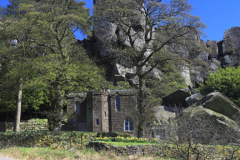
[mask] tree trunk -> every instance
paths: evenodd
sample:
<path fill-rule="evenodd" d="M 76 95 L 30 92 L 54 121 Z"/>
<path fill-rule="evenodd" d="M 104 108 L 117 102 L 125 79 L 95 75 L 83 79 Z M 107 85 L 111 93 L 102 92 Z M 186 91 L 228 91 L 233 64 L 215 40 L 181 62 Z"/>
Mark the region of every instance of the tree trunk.
<path fill-rule="evenodd" d="M 22 79 L 20 79 L 20 83 L 19 87 L 17 100 L 16 113 L 14 131 L 16 132 L 20 132 L 20 125 L 21 113 L 21 109 L 22 95 L 23 83 Z"/>
<path fill-rule="evenodd" d="M 63 115 L 64 95 L 63 97 L 61 90 L 57 89 L 59 88 L 58 84 L 54 84 L 53 87 L 54 89 L 52 90 L 51 97 L 51 104 L 49 112 L 47 116 L 48 117 L 49 129 L 51 131 L 60 131 L 61 129 L 61 123 Z"/>
<path fill-rule="evenodd" d="M 144 113 L 146 108 L 145 108 L 146 106 L 144 104 L 145 96 L 144 98 L 145 87 L 144 89 L 145 84 L 143 83 L 145 83 L 144 78 L 140 77 L 142 76 L 137 76 L 139 77 L 139 93 L 138 98 L 139 96 L 138 101 L 139 116 L 138 119 L 138 126 L 137 137 L 139 138 L 143 138 L 144 136 Z"/>

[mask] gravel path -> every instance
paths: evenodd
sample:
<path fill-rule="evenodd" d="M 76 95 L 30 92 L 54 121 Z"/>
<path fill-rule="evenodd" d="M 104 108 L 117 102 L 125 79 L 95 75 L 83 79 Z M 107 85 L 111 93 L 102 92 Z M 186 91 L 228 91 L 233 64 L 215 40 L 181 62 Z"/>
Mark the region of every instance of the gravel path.
<path fill-rule="evenodd" d="M 0 156 L 0 160 L 15 160 L 15 159 L 4 157 Z"/>

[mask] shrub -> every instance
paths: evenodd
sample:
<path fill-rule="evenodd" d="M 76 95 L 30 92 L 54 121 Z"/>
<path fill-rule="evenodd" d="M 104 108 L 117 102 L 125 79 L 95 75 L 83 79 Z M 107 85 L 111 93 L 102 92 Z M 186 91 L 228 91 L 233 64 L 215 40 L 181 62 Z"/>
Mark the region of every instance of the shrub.
<path fill-rule="evenodd" d="M 233 67 L 229 67 L 225 69 L 222 68 L 218 70 L 214 73 L 212 73 L 208 76 L 206 81 L 205 84 L 200 84 L 200 87 L 197 89 L 203 94 L 207 94 L 211 92 L 220 92 L 229 98 L 239 106 L 240 106 L 240 82 L 240 67 L 237 68 Z"/>

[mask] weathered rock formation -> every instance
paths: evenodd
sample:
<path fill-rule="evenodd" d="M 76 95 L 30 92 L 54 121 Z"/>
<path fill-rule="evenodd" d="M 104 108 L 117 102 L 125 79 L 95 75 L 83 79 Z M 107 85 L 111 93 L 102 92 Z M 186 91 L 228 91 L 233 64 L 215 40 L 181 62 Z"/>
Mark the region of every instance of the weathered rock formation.
<path fill-rule="evenodd" d="M 239 126 L 235 121 L 224 115 L 214 111 L 210 109 L 204 108 L 202 105 L 195 107 L 190 107 L 183 111 L 183 116 L 179 118 L 179 126 L 178 131 L 179 139 L 183 141 L 186 141 L 191 135 L 193 139 L 194 140 L 202 144 L 223 144 L 236 143 L 240 142 L 239 135 L 240 133 Z"/>
<path fill-rule="evenodd" d="M 207 47 L 210 51 L 209 53 L 205 52 L 199 53 L 197 56 L 191 57 L 191 49 L 195 50 L 194 47 L 187 48 L 181 45 L 172 43 L 172 46 L 170 45 L 166 47 L 169 50 L 175 55 L 181 55 L 181 57 L 186 57 L 197 58 L 204 62 L 209 63 L 210 70 L 207 70 L 200 65 L 192 66 L 191 65 L 192 69 L 189 68 L 183 65 L 182 67 L 178 67 L 185 81 L 186 85 L 194 87 L 198 87 L 200 83 L 204 82 L 205 78 L 210 72 L 210 71 L 214 72 L 221 67 L 236 66 L 240 66 L 240 27 L 233 27 L 225 31 L 224 36 L 222 41 L 209 40 L 205 42 L 201 39 L 199 35 L 193 34 L 189 34 L 185 36 L 185 38 L 192 41 L 192 46 L 199 47 L 197 46 Z M 134 66 L 128 66 L 128 64 L 124 64 L 124 60 L 118 59 L 116 54 L 110 54 L 108 46 L 105 44 L 114 44 L 126 47 L 130 45 L 128 39 L 117 25 L 113 23 L 107 22 L 103 20 L 99 19 L 96 26 L 93 36 L 78 42 L 82 44 L 87 51 L 89 55 L 93 58 L 97 60 L 98 64 L 105 66 L 107 73 L 107 80 L 115 82 L 122 81 L 129 81 L 132 85 L 137 86 L 138 82 L 138 77 L 134 76 Z M 144 43 L 144 34 L 143 30 L 138 28 L 134 29 L 134 26 L 131 32 L 132 34 L 137 33 L 138 37 L 136 37 L 136 49 L 141 49 Z M 160 70 L 154 69 L 151 73 L 150 77 L 156 78 L 160 80 L 162 75 Z M 139 22 L 139 26 L 137 23 L 136 27 L 140 27 L 145 24 L 140 17 Z M 94 0 L 94 4 L 102 2 L 104 0 Z"/>
<path fill-rule="evenodd" d="M 207 108 L 219 113 L 228 117 L 234 120 L 236 120 L 236 118 L 240 118 L 240 108 L 236 105 L 228 98 L 222 94 L 218 92 L 214 92 L 210 93 L 204 97 L 199 101 L 191 106 L 195 107 L 198 106 L 202 106 L 205 108 Z"/>
<path fill-rule="evenodd" d="M 180 141 L 188 141 L 191 136 L 192 140 L 202 144 L 211 144 L 216 143 L 220 144 L 239 143 L 240 141 L 240 125 L 239 121 L 240 115 L 240 108 L 224 95 L 218 92 L 212 92 L 205 96 L 198 93 L 196 93 L 190 96 L 189 90 L 185 89 L 181 89 L 163 98 L 163 104 L 167 104 L 169 106 L 155 106 L 155 117 L 159 122 L 161 127 L 168 130 L 176 135 Z M 186 108 L 172 107 L 173 104 L 183 104 L 186 103 L 191 107 Z M 168 123 L 170 119 L 178 124 L 174 127 L 170 127 L 174 125 L 169 123 Z M 175 109 L 180 108 L 177 110 Z"/>

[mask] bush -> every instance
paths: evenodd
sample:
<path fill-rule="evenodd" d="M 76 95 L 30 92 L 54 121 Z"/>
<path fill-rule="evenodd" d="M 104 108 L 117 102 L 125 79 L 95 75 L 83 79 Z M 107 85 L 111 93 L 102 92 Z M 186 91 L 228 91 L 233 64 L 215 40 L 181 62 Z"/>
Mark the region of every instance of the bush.
<path fill-rule="evenodd" d="M 208 76 L 206 81 L 205 84 L 200 84 L 200 87 L 197 89 L 203 94 L 207 94 L 211 92 L 220 92 L 229 98 L 239 106 L 240 106 L 240 82 L 240 67 L 237 68 L 233 67 L 229 67 L 225 69 L 222 68 L 218 70 L 214 73 L 212 73 Z"/>

